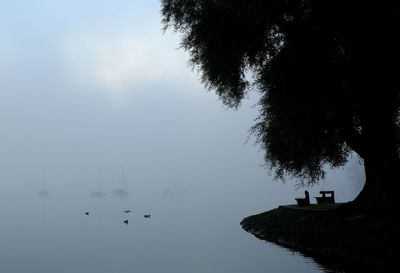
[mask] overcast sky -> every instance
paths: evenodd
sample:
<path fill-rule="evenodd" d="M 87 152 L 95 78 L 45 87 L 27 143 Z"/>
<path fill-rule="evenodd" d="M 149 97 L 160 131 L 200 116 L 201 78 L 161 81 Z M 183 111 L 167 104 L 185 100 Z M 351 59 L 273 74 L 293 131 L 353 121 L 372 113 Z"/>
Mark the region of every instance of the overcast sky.
<path fill-rule="evenodd" d="M 296 190 L 293 183 L 282 185 L 273 181 L 263 166 L 263 155 L 251 140 L 246 144 L 249 129 L 257 116 L 257 94 L 251 95 L 238 111 L 228 110 L 212 92 L 207 92 L 199 82 L 199 75 L 187 66 L 188 55 L 179 48 L 179 35 L 170 32 L 162 33 L 159 1 L 112 0 L 37 0 L 33 1 L 17 0 L 10 1 L 0 0 L 0 186 L 2 192 L 23 190 L 36 191 L 45 185 L 51 190 L 66 191 L 88 191 L 121 178 L 121 167 L 134 190 L 240 191 L 256 191 L 263 190 L 281 194 L 273 197 L 285 201 L 303 193 Z M 334 189 L 340 192 L 338 199 L 345 200 L 353 198 L 360 189 L 359 181 L 362 174 L 345 169 L 338 175 L 333 173 L 317 189 Z"/>

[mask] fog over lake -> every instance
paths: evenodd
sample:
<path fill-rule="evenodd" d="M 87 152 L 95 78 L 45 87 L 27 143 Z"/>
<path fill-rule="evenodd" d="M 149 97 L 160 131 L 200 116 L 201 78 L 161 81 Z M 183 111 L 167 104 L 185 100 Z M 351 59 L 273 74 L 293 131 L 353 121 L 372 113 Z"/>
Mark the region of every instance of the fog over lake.
<path fill-rule="evenodd" d="M 158 1 L 92 1 L 62 0 L 0 1 L 0 136 L 0 272 L 20 273 L 103 272 L 200 272 L 325 272 L 311 259 L 272 244 L 259 240 L 242 230 L 239 223 L 244 217 L 294 202 L 294 198 L 303 196 L 304 189 L 297 189 L 290 179 L 284 184 L 273 179 L 264 166 L 263 155 L 248 132 L 257 117 L 257 93 L 250 94 L 238 110 L 227 109 L 217 97 L 201 85 L 198 74 L 187 65 L 188 55 L 179 48 L 179 35 L 169 32 L 163 34 Z M 363 176 L 355 158 L 341 170 L 329 171 L 325 180 L 309 189 L 312 198 L 321 190 L 334 190 L 337 202 L 345 202 L 354 198 L 362 188 Z"/>

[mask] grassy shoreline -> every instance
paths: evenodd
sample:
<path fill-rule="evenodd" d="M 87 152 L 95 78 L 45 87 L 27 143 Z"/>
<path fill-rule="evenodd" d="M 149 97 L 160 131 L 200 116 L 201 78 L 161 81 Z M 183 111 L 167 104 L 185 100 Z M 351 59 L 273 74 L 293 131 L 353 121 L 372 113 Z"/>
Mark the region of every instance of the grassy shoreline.
<path fill-rule="evenodd" d="M 322 206 L 314 205 L 304 208 L 293 205 L 286 205 L 263 213 L 247 217 L 241 221 L 242 228 L 260 239 L 270 241 L 312 257 L 324 264 L 342 267 L 355 272 L 366 272 L 366 270 L 393 269 L 400 269 L 397 259 L 397 253 L 396 249 L 399 245 L 398 226 L 383 219 L 360 213 L 350 215 L 339 212 L 338 205 L 332 206 Z"/>

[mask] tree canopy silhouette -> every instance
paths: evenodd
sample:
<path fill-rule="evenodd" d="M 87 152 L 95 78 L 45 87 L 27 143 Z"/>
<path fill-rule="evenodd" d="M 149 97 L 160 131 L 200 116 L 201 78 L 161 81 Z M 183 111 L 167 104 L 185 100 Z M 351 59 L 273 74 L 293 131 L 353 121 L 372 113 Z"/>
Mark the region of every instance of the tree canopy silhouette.
<path fill-rule="evenodd" d="M 372 1 L 268 0 L 161 0 L 164 27 L 183 33 L 181 46 L 190 53 L 192 65 L 200 70 L 203 83 L 218 94 L 224 103 L 232 107 L 238 107 L 246 93 L 257 88 L 262 94 L 260 101 L 260 117 L 253 129 L 265 151 L 265 161 L 276 173 L 277 177 L 282 178 L 287 174 L 293 175 L 305 183 L 314 183 L 324 176 L 324 167 L 328 165 L 335 167 L 345 165 L 352 150 L 363 159 L 366 176 L 365 186 L 353 204 L 379 208 L 397 205 L 395 189 L 400 181 L 399 139 L 399 32 L 399 4 L 395 1 L 376 2 Z M 249 74 L 253 75 L 253 81 L 249 81 Z"/>

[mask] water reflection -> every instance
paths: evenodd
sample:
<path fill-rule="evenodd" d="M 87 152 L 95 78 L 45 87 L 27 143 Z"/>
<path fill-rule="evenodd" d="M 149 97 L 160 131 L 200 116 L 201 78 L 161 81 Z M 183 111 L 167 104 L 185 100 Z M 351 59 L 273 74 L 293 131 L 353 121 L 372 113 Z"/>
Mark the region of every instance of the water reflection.
<path fill-rule="evenodd" d="M 332 259 L 328 259 L 319 257 L 315 257 L 312 259 L 316 262 L 315 263 L 319 265 L 321 269 L 327 273 L 355 273 L 364 272 L 362 273 L 369 272 L 383 272 L 382 268 L 378 268 L 374 266 L 368 266 L 340 261 Z"/>
<path fill-rule="evenodd" d="M 266 242 L 259 240 L 242 230 L 240 223 L 241 219 L 261 209 L 265 198 L 261 194 L 255 193 L 239 195 L 201 192 L 169 195 L 157 191 L 138 193 L 121 200 L 113 198 L 89 198 L 84 194 L 78 194 L 57 196 L 53 194 L 51 199 L 40 199 L 27 195 L 23 197 L 24 204 L 30 203 L 29 208 L 1 193 L 0 216 L 2 220 L 0 227 L 0 272 L 36 273 L 67 273 L 146 272 L 150 273 L 169 272 L 180 273 L 195 272 L 263 273 L 267 272 L 282 273 L 304 273 L 325 272 L 313 260 Z M 126 214 L 127 208 L 132 208 L 135 213 Z"/>
<path fill-rule="evenodd" d="M 383 272 L 382 268 L 378 268 L 374 266 L 368 266 L 352 263 L 346 262 L 342 260 L 333 259 L 329 259 L 325 257 L 321 257 L 311 256 L 309 254 L 300 252 L 284 246 L 278 245 L 272 242 L 264 241 L 268 246 L 271 244 L 282 249 L 286 251 L 295 257 L 300 256 L 304 258 L 304 262 L 314 265 L 322 272 L 327 273 L 357 273 L 364 272 L 362 273 L 369 272 Z"/>

